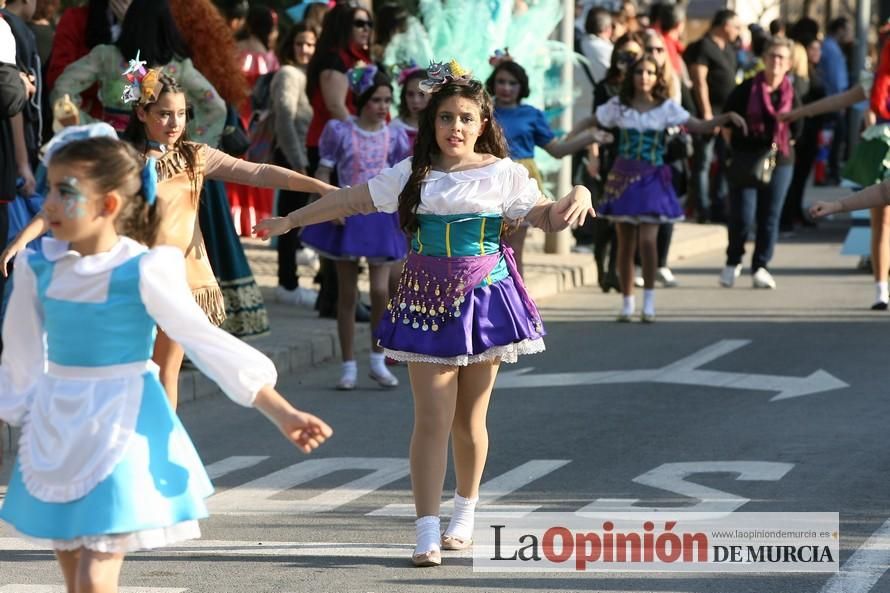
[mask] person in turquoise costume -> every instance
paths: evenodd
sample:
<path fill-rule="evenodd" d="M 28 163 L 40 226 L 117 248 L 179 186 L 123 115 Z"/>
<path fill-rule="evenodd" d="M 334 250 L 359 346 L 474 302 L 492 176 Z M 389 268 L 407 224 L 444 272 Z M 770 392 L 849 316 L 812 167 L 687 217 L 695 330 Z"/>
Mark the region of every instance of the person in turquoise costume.
<path fill-rule="evenodd" d="M 435 566 L 442 563 L 441 550 L 465 549 L 471 545 L 475 508 L 488 449 L 486 414 L 500 362 L 515 362 L 520 355 L 542 352 L 544 331 L 539 314 L 518 273 L 511 250 L 502 240 L 504 225 L 524 221 L 551 233 L 582 222 L 593 212 L 589 190 L 578 185 L 559 201 L 548 200 L 523 166 L 509 159 L 504 134 L 493 117 L 493 103 L 481 84 L 456 63 L 431 65 L 421 88 L 432 96 L 420 120 L 414 155 L 364 182 L 332 193 L 288 216 L 261 221 L 254 230 L 264 239 L 310 224 L 374 212 L 398 213 L 402 227 L 413 239 L 398 289 L 375 333 L 387 356 L 407 362 L 414 400 L 415 421 L 410 450 L 411 475 L 417 518 L 415 525 L 416 545 L 410 561 L 417 566 Z M 451 436 L 457 481 L 452 519 L 444 534 L 440 532 L 439 512 Z"/>
<path fill-rule="evenodd" d="M 156 211 L 156 172 L 152 161 L 145 164 L 133 148 L 117 139 L 95 138 L 72 142 L 54 153 L 48 169 L 49 190 L 44 208 L 55 237 L 43 239 L 43 254 L 25 251 L 16 257 L 16 281 L 2 335 L 17 347 L 5 350 L 0 361 L 0 419 L 21 428 L 19 452 L 0 511 L 0 518 L 24 537 L 54 550 L 69 591 L 116 591 L 125 554 L 135 550 L 154 548 L 201 536 L 197 521 L 207 516 L 205 500 L 212 492 L 211 483 L 191 440 L 169 404 L 150 359 L 157 324 L 185 346 L 194 362 L 236 403 L 261 410 L 292 444 L 308 454 L 333 433 L 321 419 L 292 407 L 274 388 L 278 374 L 269 358 L 211 324 L 190 293 L 182 253 L 174 247 L 147 248 L 160 220 Z"/>

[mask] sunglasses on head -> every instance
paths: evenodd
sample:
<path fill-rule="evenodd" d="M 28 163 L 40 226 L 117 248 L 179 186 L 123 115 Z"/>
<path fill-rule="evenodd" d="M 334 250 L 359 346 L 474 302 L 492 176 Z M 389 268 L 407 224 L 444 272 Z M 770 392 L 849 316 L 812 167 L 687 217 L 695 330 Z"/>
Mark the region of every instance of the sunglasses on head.
<path fill-rule="evenodd" d="M 374 23 L 373 20 L 354 19 L 352 25 L 356 28 L 366 28 L 370 29 L 373 28 Z"/>

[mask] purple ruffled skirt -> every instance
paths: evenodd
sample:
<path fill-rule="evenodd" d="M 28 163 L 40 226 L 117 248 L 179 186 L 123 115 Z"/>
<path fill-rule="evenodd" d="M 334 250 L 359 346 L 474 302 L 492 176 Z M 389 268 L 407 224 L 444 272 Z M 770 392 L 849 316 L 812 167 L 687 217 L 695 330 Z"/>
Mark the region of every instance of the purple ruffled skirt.
<path fill-rule="evenodd" d="M 536 308 L 529 298 L 510 254 L 505 250 L 504 255 L 510 275 L 489 285 L 477 286 L 466 292 L 460 305 L 451 309 L 452 314 L 433 331 L 431 326 L 435 321 L 426 322 L 409 314 L 403 315 L 398 314 L 399 294 L 393 300 L 394 311 L 385 314 L 375 333 L 379 345 L 385 348 L 387 356 L 399 360 L 411 362 L 425 362 L 461 366 L 498 358 L 505 363 L 516 362 L 518 355 L 540 352 L 545 349 L 543 339 L 545 332 Z M 405 267 L 409 274 L 412 263 L 420 257 L 411 254 Z"/>
<path fill-rule="evenodd" d="M 399 225 L 398 213 L 373 213 L 348 217 L 343 225 L 328 222 L 307 226 L 302 230 L 301 241 L 330 259 L 344 260 L 356 260 L 364 257 L 373 262 L 400 261 L 407 256 L 407 240 Z"/>
<path fill-rule="evenodd" d="M 656 166 L 643 161 L 618 158 L 607 178 L 604 201 L 597 205 L 597 215 L 619 222 L 642 223 L 659 223 L 680 221 L 685 217 L 671 182 L 671 168 L 667 165 Z"/>

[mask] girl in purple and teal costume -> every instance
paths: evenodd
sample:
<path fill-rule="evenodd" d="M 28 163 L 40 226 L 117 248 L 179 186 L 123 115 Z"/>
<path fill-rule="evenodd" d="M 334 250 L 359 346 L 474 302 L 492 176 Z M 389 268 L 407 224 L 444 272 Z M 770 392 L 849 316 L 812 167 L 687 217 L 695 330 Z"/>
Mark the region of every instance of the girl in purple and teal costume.
<path fill-rule="evenodd" d="M 354 353 L 355 310 L 358 298 L 358 262 L 362 257 L 368 261 L 370 276 L 371 320 L 376 323 L 383 317 L 389 296 L 390 266 L 403 260 L 407 253 L 406 238 L 400 228 L 398 214 L 378 212 L 349 218 L 341 222 L 325 222 L 304 228 L 301 237 L 303 243 L 336 262 L 338 285 L 337 319 L 342 357 L 342 374 L 336 386 L 338 390 L 353 390 L 357 385 L 357 368 Z M 361 184 L 408 156 L 411 149 L 410 142 L 403 128 L 387 125 L 386 121 L 392 101 L 393 90 L 389 78 L 374 66 L 359 66 L 347 72 L 359 116 L 343 121 L 332 119 L 326 124 L 319 142 L 320 165 L 315 176 L 325 182 L 330 181 L 332 169 L 336 168 L 339 183 L 348 186 Z M 370 378 L 384 388 L 398 387 L 398 379 L 387 369 L 381 347 L 372 338 L 372 350 L 370 354 Z"/>
<path fill-rule="evenodd" d="M 618 239 L 618 273 L 624 302 L 617 321 L 630 321 L 635 310 L 634 289 L 634 255 L 638 245 L 643 268 L 644 294 L 642 322 L 655 322 L 654 286 L 657 264 L 657 237 L 659 224 L 682 220 L 683 213 L 672 185 L 670 167 L 663 162 L 668 127 L 685 126 L 691 133 L 710 133 L 713 129 L 730 121 L 744 129 L 744 121 L 737 113 L 726 113 L 707 121 L 697 120 L 678 104 L 669 98 L 671 90 L 665 80 L 663 69 L 651 55 L 645 55 L 634 64 L 625 78 L 619 95 L 599 107 L 591 121 L 604 128 L 618 128 L 616 159 L 607 177 L 604 200 L 599 207 L 599 215 L 615 221 Z"/>
<path fill-rule="evenodd" d="M 281 234 L 297 226 L 377 211 L 399 214 L 400 223 L 413 240 L 399 288 L 375 334 L 389 357 L 407 361 L 416 412 L 410 454 L 416 514 L 416 545 L 411 561 L 417 566 L 441 565 L 441 549 L 464 549 L 471 545 L 476 501 L 487 452 L 486 413 L 500 362 L 516 362 L 518 355 L 542 352 L 544 332 L 539 315 L 517 272 L 511 250 L 501 241 L 504 224 L 525 220 L 546 231 L 559 231 L 593 213 L 588 189 L 578 186 L 556 203 L 545 198 L 525 168 L 509 159 L 502 131 L 493 118 L 492 101 L 481 85 L 455 64 L 432 64 L 421 87 L 432 97 L 421 118 L 413 156 L 360 185 L 334 192 L 288 216 L 260 222 L 255 231 L 262 238 Z M 450 438 L 453 444 L 457 481 L 452 519 L 444 534 L 440 533 L 439 512 Z"/>

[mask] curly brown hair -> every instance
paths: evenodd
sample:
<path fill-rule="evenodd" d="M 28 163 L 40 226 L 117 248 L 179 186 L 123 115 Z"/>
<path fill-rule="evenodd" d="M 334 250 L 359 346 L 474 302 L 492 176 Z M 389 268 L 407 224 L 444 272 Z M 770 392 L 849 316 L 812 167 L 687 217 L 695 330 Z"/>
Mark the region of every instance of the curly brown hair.
<path fill-rule="evenodd" d="M 433 158 L 441 153 L 435 137 L 435 121 L 442 103 L 452 97 L 462 97 L 473 101 L 479 106 L 481 118 L 486 124 L 474 147 L 474 152 L 490 154 L 499 158 L 505 158 L 508 154 L 507 144 L 501 126 L 494 120 L 492 99 L 478 80 L 472 80 L 467 84 L 448 83 L 432 94 L 429 103 L 420 116 L 412 163 L 412 172 L 399 197 L 398 209 L 401 228 L 410 233 L 418 229 L 417 210 L 421 201 L 421 189 L 423 181 L 431 171 Z"/>
<path fill-rule="evenodd" d="M 645 54 L 634 62 L 627 72 L 624 78 L 619 95 L 621 104 L 627 106 L 631 106 L 635 93 L 634 73 L 639 66 L 644 63 L 649 63 L 655 68 L 656 76 L 656 82 L 652 90 L 652 95 L 658 104 L 660 104 L 669 99 L 671 92 L 665 77 L 664 68 L 658 65 L 654 58 L 651 55 Z"/>
<path fill-rule="evenodd" d="M 189 48 L 194 66 L 214 87 L 219 94 L 227 103 L 238 106 L 247 100 L 249 93 L 246 79 L 241 69 L 238 49 L 233 35 L 222 15 L 210 0 L 169 0 L 170 8 L 178 29 Z"/>

